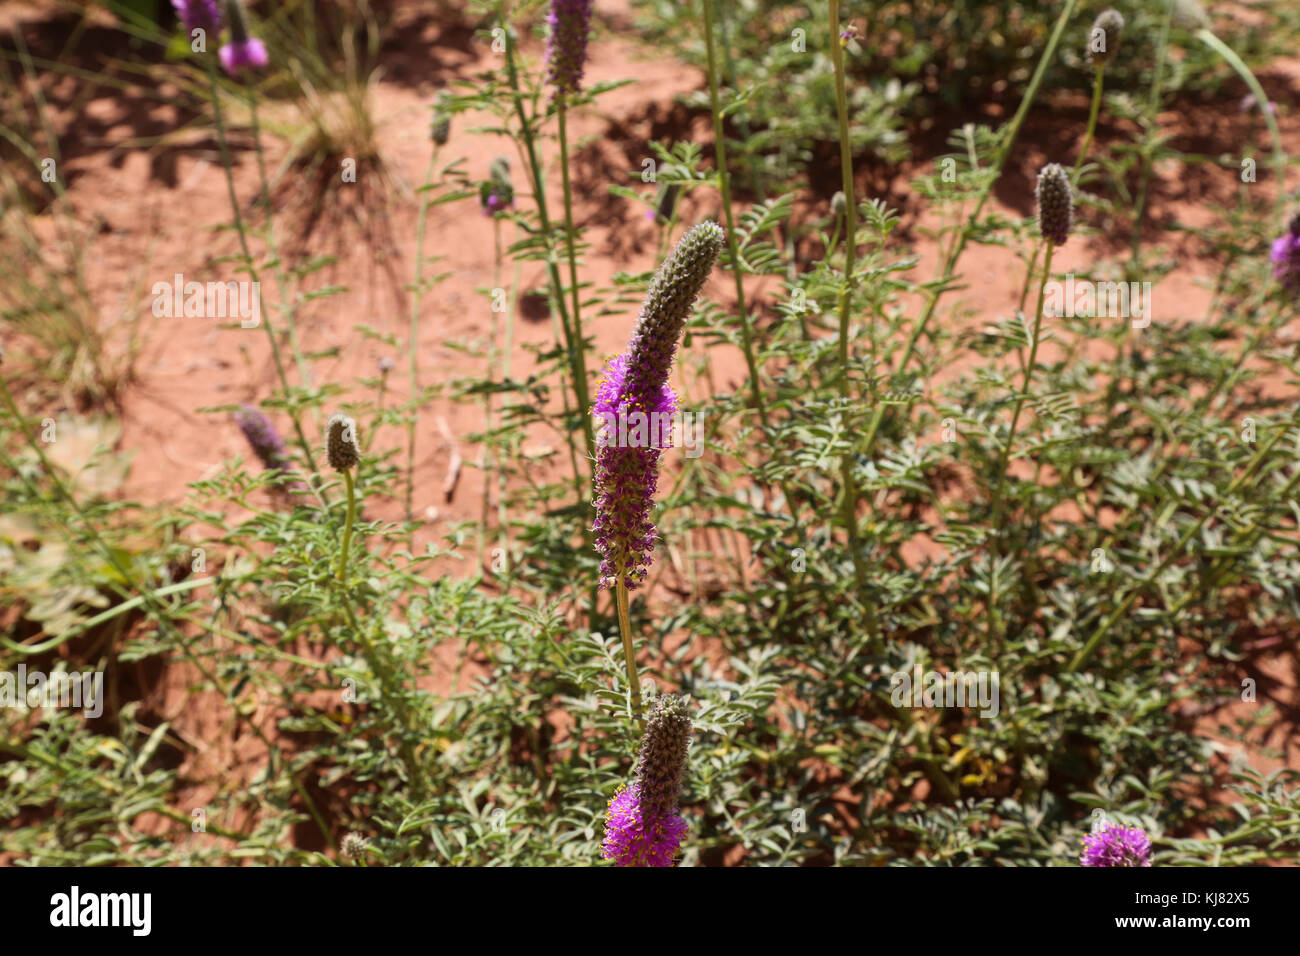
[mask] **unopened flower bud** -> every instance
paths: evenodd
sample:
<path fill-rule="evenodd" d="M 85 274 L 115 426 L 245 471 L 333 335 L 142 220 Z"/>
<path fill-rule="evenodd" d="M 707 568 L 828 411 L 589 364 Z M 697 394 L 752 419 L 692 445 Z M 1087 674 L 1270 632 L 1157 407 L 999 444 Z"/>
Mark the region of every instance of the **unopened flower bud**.
<path fill-rule="evenodd" d="M 341 413 L 336 413 L 328 420 L 326 433 L 327 459 L 330 466 L 338 471 L 345 471 L 355 466 L 360 459 L 360 450 L 357 440 L 355 423 L 353 419 Z"/>
<path fill-rule="evenodd" d="M 1100 69 L 1108 65 L 1116 54 L 1125 22 L 1121 14 L 1113 9 L 1107 9 L 1097 16 L 1090 30 L 1087 59 L 1090 64 Z"/>
<path fill-rule="evenodd" d="M 1052 163 L 1042 168 L 1038 177 L 1036 193 L 1037 197 L 1039 229 L 1044 239 L 1055 245 L 1063 245 L 1067 240 L 1072 226 L 1073 216 L 1072 196 L 1069 175 L 1059 164 Z"/>

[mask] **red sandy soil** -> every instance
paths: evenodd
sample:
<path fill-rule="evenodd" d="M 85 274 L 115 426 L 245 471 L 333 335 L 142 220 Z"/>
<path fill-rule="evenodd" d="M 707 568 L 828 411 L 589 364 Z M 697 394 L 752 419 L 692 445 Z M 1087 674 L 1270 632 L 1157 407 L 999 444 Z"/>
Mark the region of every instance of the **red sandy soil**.
<path fill-rule="evenodd" d="M 248 448 L 228 414 L 198 413 L 197 408 L 260 401 L 278 385 L 265 331 L 199 318 L 156 319 L 150 312 L 149 288 L 177 273 L 197 281 L 236 279 L 229 260 L 238 250 L 221 163 L 212 138 L 196 134 L 184 147 L 134 147 L 142 121 L 159 131 L 182 123 L 170 106 L 128 101 L 113 88 L 78 82 L 76 106 L 55 110 L 55 132 L 83 144 L 65 163 L 69 206 L 78 222 L 99 225 L 89 250 L 87 282 L 106 320 L 126 313 L 138 322 L 143 346 L 121 400 L 122 448 L 135 454 L 123 495 L 148 504 L 179 504 L 190 482 L 212 476 Z M 394 359 L 385 405 L 406 400 L 408 357 L 358 333 L 361 324 L 406 342 L 419 196 L 429 152 L 428 105 L 442 85 L 500 67 L 502 57 L 458 28 L 443 28 L 413 3 L 398 7 L 396 45 L 369 97 L 385 172 L 361 166 L 355 184 L 339 184 L 322 223 L 306 237 L 279 224 L 282 252 L 291 262 L 327 253 L 339 261 L 308 279 L 309 288 L 344 285 L 348 292 L 303 304 L 297 320 L 304 352 L 338 351 L 312 363 L 313 381 L 347 384 L 345 400 L 375 397 L 355 382 L 376 375 L 380 358 Z M 712 142 L 710 123 L 674 100 L 705 85 L 700 72 L 631 41 L 630 14 L 621 2 L 596 3 L 602 28 L 590 47 L 589 81 L 636 79 L 573 116 L 570 137 L 577 144 L 576 219 L 590 248 L 581 273 L 585 282 L 603 286 L 615 272 L 651 269 L 657 230 L 631 202 L 607 194 L 610 182 L 640 187 L 640 158 L 651 155 L 647 140 Z M 450 272 L 448 280 L 424 294 L 418 346 L 422 384 L 448 383 L 478 370 L 450 341 L 486 343 L 494 320 L 486 290 L 493 284 L 494 226 L 473 201 L 434 207 L 427 220 L 426 273 Z M 486 490 L 468 434 L 484 427 L 481 405 L 441 397 L 423 410 L 417 436 L 415 514 L 424 520 L 416 546 L 441 538 L 451 523 L 478 520 Z M 188 668 L 173 664 L 146 680 L 151 708 L 194 748 L 180 771 L 188 781 L 247 778 L 260 766 L 265 752 L 254 736 L 239 736 L 226 704 L 216 693 L 193 694 Z M 1242 670 L 1258 680 L 1260 701 L 1273 701 L 1279 719 L 1251 733 L 1247 756 L 1258 769 L 1299 768 L 1300 664 L 1293 635 L 1262 636 Z M 1045 160 L 1069 161 L 1081 139 L 1086 103 L 1035 113 L 1013 155 L 1005 183 L 994 192 L 995 210 L 1016 219 L 1031 214 L 1033 173 Z M 1212 220 L 1212 202 L 1228 203 L 1237 185 L 1234 172 L 1170 167 L 1156 169 L 1150 219 L 1198 226 Z M 961 261 L 968 288 L 951 296 L 977 327 L 1009 315 L 1019 297 L 1024 269 L 999 248 L 972 246 Z M 866 167 L 858 173 L 860 195 L 881 196 L 904 211 L 903 238 L 922 259 L 919 276 L 935 273 L 936 249 L 920 230 L 937 225 L 909 192 L 910 179 L 931 167 L 925 159 L 891 170 Z M 1167 318 L 1204 316 L 1217 264 L 1191 232 L 1172 245 L 1180 266 L 1158 286 L 1157 306 Z M 1188 152 L 1215 152 L 1261 131 L 1263 126 L 1222 107 L 1190 117 L 1171 112 L 1161 120 Z M 440 166 L 462 156 L 471 177 L 485 177 L 494 155 L 511 155 L 516 189 L 525 194 L 519 153 L 506 139 L 470 131 L 489 117 L 461 115 L 440 155 Z M 553 341 L 551 320 L 520 317 L 515 321 L 512 370 L 525 375 L 535 360 L 526 347 Z M 636 315 L 629 313 L 586 320 L 600 359 L 623 348 Z M 1068 244 L 1053 265 L 1062 274 L 1110 253 L 1107 222 L 1094 222 L 1098 237 Z M 1276 62 L 1266 74 L 1265 86 L 1280 103 L 1296 102 L 1300 60 Z M 241 148 L 234 181 L 247 216 L 259 191 L 255 156 Z M 744 386 L 743 364 L 725 354 L 716 366 L 720 388 Z M 1259 706 L 1244 704 L 1199 718 L 1207 735 Z M 466 463 L 450 503 L 441 493 L 454 445 Z M 1283 109 L 1280 119 L 1291 154 L 1300 154 L 1300 119 Z M 177 807 L 201 806 L 216 786 L 200 782 L 178 796 Z M 545 289 L 543 265 L 523 263 L 520 291 Z M 34 45 L 32 6 L 9 7 L 0 30 L 21 19 Z M 375 517 L 400 518 L 400 496 L 369 502 Z M 405 433 L 375 435 L 373 449 L 405 448 Z M 728 303 L 729 282 L 715 275 L 707 293 Z M 268 138 L 268 166 L 276 169 L 287 146 Z M 550 209 L 562 209 L 558 175 L 550 175 Z M 1103 118 L 1099 144 L 1124 134 Z M 716 211 L 699 204 L 684 211 L 688 222 Z M 257 721 L 271 731 L 277 715 L 263 705 Z M 538 472 L 553 477 L 564 464 L 559 454 Z M 279 300 L 269 273 L 262 290 L 271 305 Z M 825 201 L 809 196 L 808 209 L 823 216 Z M 758 300 L 774 283 L 754 282 Z M 551 164 L 558 150 L 548 141 L 543 152 Z"/>

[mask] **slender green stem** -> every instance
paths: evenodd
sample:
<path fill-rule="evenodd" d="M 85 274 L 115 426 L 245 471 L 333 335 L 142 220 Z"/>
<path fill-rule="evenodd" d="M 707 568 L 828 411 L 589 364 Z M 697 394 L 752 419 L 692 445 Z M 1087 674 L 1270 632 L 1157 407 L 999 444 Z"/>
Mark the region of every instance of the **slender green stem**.
<path fill-rule="evenodd" d="M 851 399 L 850 360 L 850 317 L 856 280 L 856 223 L 857 213 L 842 46 L 840 42 L 839 1 L 829 0 L 829 34 L 835 85 L 839 139 L 842 189 L 845 199 L 844 277 L 838 294 L 839 334 L 838 348 L 839 370 L 839 395 L 846 412 Z M 855 450 L 851 442 L 841 460 L 842 514 L 847 533 L 858 593 L 862 594 L 868 583 L 860 552 L 857 530 L 857 506 L 859 496 L 853 472 Z M 879 637 L 873 601 L 868 599 L 864 604 L 868 629 L 873 638 Z"/>
<path fill-rule="evenodd" d="M 995 473 L 995 482 L 992 498 L 992 532 L 989 604 L 989 634 L 991 638 L 998 633 L 999 621 L 998 599 L 999 581 L 998 565 L 1002 550 L 1000 542 L 1003 532 L 1004 490 L 1007 471 L 1020 416 L 1031 389 L 1033 374 L 1040 342 L 1046 283 L 1050 276 L 1054 245 L 1047 242 L 1030 347 L 1024 373 L 1024 381 L 1015 403 L 1008 432 Z"/>
<path fill-rule="evenodd" d="M 575 244 L 575 232 L 572 207 L 572 193 L 570 177 L 567 132 L 567 108 L 565 95 L 561 92 L 557 98 L 559 145 L 564 203 L 565 235 L 570 275 L 570 290 L 572 298 L 571 321 L 576 332 L 579 345 L 578 357 L 579 367 L 585 381 L 585 360 L 580 313 L 580 297 Z"/>
<path fill-rule="evenodd" d="M 344 583 L 348 563 L 350 546 L 355 518 L 355 489 L 354 480 L 350 469 L 343 472 L 345 482 L 347 503 L 345 525 L 340 557 L 337 579 L 340 583 Z"/>
<path fill-rule="evenodd" d="M 629 597 L 623 576 L 619 574 L 615 587 L 616 604 L 633 714 L 643 727 L 642 706 L 630 620 Z"/>
<path fill-rule="evenodd" d="M 741 265 L 734 223 L 722 110 L 720 105 L 717 58 L 713 26 L 713 0 L 702 0 L 703 6 L 708 78 L 715 143 L 716 162 L 724 216 L 727 224 L 726 237 L 735 286 L 743 352 L 748 366 L 752 400 L 764 428 L 768 428 L 768 417 L 753 347 L 753 336 L 744 294 Z"/>
<path fill-rule="evenodd" d="M 1085 136 L 1077 161 L 1071 176 L 1071 185 L 1077 185 L 1094 136 L 1102 97 L 1104 78 L 1104 67 L 1099 66 L 1096 70 L 1089 118 Z"/>
<path fill-rule="evenodd" d="M 479 565 L 483 565 L 486 552 L 487 528 L 490 511 L 490 494 L 492 462 L 492 434 L 494 430 L 494 399 L 492 390 L 485 390 L 483 396 L 483 406 L 485 422 L 483 443 L 480 449 L 479 466 L 484 482 L 484 491 L 481 504 L 477 538 Z M 500 353 L 500 319 L 494 303 L 492 314 L 491 336 L 486 358 L 487 374 L 489 382 Z M 494 254 L 492 284 L 494 289 L 500 288 L 500 279 L 502 256 L 500 218 L 494 218 Z"/>
<path fill-rule="evenodd" d="M 572 299 L 572 322 L 577 335 L 571 335 L 566 325 L 565 334 L 571 348 L 577 342 L 577 362 L 572 374 L 581 378 L 582 388 L 586 387 L 585 345 L 580 316 L 580 300 L 574 228 L 567 134 L 567 105 L 565 96 L 562 92 L 557 99 L 560 154 L 560 164 L 562 172 L 566 246 L 570 272 L 570 283 Z M 575 489 L 580 504 L 585 498 L 575 459 L 574 465 Z M 577 412 L 587 420 L 590 412 L 589 405 L 581 404 Z M 594 443 L 589 439 L 588 454 L 594 454 Z M 576 452 L 570 439 L 571 458 L 576 458 Z M 556 294 L 562 297 L 562 289 L 557 289 Z M 565 403 L 567 416 L 567 397 Z"/>
<path fill-rule="evenodd" d="M 1155 64 L 1147 110 L 1143 123 L 1145 131 L 1141 152 L 1142 162 L 1136 202 L 1134 206 L 1133 232 L 1131 240 L 1131 257 L 1136 261 L 1140 252 L 1141 227 L 1152 170 L 1152 153 L 1154 149 L 1154 136 L 1152 128 L 1157 124 L 1159 105 L 1163 87 L 1165 57 L 1176 0 L 1168 0 L 1165 14 L 1156 47 Z"/>
<path fill-rule="evenodd" d="M 420 309 L 423 289 L 423 254 L 427 215 L 430 199 L 429 190 L 439 149 L 436 143 L 430 155 L 425 173 L 417 222 L 414 276 L 408 338 L 410 395 L 410 407 L 408 420 L 407 475 L 405 502 L 406 521 L 411 521 L 413 516 L 413 492 L 416 422 L 418 411 L 419 382 L 418 377 L 418 357 Z"/>
<path fill-rule="evenodd" d="M 288 285 L 285 279 L 274 230 L 274 219 L 264 154 L 262 146 L 256 96 L 250 91 L 249 96 L 250 120 L 260 181 L 261 197 L 265 219 L 265 240 L 272 264 L 272 271 L 276 281 L 281 304 L 280 308 L 297 369 L 304 386 L 308 389 L 312 388 L 310 371 L 298 341 L 294 304 L 288 293 Z"/>
<path fill-rule="evenodd" d="M 546 263 L 553 296 L 561 319 L 579 413 L 588 455 L 593 457 L 596 449 L 593 426 L 589 412 L 591 407 L 585 370 L 585 360 L 581 353 L 582 345 L 579 329 L 571 329 L 563 283 L 559 272 L 554 245 L 554 232 L 547 208 L 544 177 L 536 146 L 536 138 L 532 123 L 525 112 L 515 56 L 515 46 L 512 31 L 505 29 L 507 75 L 526 153 L 534 198 L 537 207 L 541 230 L 547 249 Z"/>

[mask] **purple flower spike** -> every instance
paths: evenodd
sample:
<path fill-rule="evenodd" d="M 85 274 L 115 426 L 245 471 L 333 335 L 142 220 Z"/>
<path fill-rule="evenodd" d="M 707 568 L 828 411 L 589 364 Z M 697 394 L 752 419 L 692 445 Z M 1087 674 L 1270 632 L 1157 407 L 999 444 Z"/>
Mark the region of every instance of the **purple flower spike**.
<path fill-rule="evenodd" d="M 233 40 L 219 49 L 220 62 L 229 75 L 236 76 L 245 69 L 259 69 L 267 66 L 269 59 L 264 43 L 259 38 L 249 38 L 242 41 Z"/>
<path fill-rule="evenodd" d="M 630 356 L 627 352 L 610 360 L 598 385 L 592 411 L 601 424 L 594 478 L 596 518 L 593 525 L 595 546 L 602 555 L 600 585 L 613 587 L 621 573 L 630 591 L 646 576 L 658 534 L 650 516 L 657 488 L 658 466 L 663 449 L 671 444 L 671 423 L 678 409 L 677 395 L 666 382 L 654 394 L 633 396 L 627 390 L 627 373 Z"/>
<path fill-rule="evenodd" d="M 172 5 L 188 36 L 197 28 L 213 33 L 220 29 L 221 17 L 219 0 L 172 0 Z"/>
<path fill-rule="evenodd" d="M 549 29 L 546 53 L 548 68 L 548 80 L 557 94 L 578 92 L 581 86 L 592 11 L 592 0 L 551 0 L 548 19 Z"/>
<path fill-rule="evenodd" d="M 606 833 L 602 848 L 602 857 L 624 867 L 644 866 L 659 867 L 671 867 L 687 830 L 686 821 L 674 810 L 657 814 L 647 811 L 640 800 L 638 788 L 634 785 L 628 788 L 621 787 L 609 805 L 606 820 Z"/>
<path fill-rule="evenodd" d="M 595 545 L 601 556 L 600 586 L 612 587 L 621 579 L 630 591 L 645 578 L 658 532 L 650 518 L 661 450 L 670 444 L 670 429 L 678 409 L 677 398 L 667 381 L 683 327 L 723 246 L 723 230 L 710 221 L 692 227 L 666 259 L 652 281 L 628 350 L 610 361 L 597 388 L 592 411 L 597 420 L 599 435 L 593 487 Z"/>
<path fill-rule="evenodd" d="M 1085 867 L 1151 867 L 1151 840 L 1144 831 L 1138 828 L 1127 828 L 1106 822 L 1095 832 L 1083 838 L 1084 850 L 1080 863 Z"/>
<path fill-rule="evenodd" d="M 606 833 L 601 856 L 619 866 L 671 866 L 687 831 L 687 824 L 678 811 L 678 801 L 689 749 L 692 727 L 685 700 L 670 694 L 656 698 L 647 719 L 634 780 L 630 788 L 620 788 L 610 802 L 606 819 Z"/>

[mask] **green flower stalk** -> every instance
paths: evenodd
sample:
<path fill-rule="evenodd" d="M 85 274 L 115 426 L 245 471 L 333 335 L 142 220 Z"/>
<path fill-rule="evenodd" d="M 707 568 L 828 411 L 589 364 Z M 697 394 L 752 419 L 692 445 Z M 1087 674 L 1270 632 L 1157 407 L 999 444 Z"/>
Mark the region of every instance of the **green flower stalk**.
<path fill-rule="evenodd" d="M 634 713 L 639 717 L 641 711 L 627 593 L 645 578 L 658 532 L 650 518 L 657 482 L 660 451 L 668 442 L 668 423 L 677 410 L 676 397 L 667 381 L 681 334 L 696 299 L 719 256 L 726 238 L 718 224 L 709 221 L 693 227 L 680 241 L 653 278 L 627 352 L 610 360 L 598 388 L 592 411 L 601 426 L 593 477 L 595 510 L 594 543 L 601 556 L 600 585 L 614 588 Z"/>
<path fill-rule="evenodd" d="M 1029 394 L 1040 341 L 1046 283 L 1050 275 L 1054 248 L 1067 242 L 1073 219 L 1073 202 L 1069 175 L 1059 164 L 1051 163 L 1041 169 L 1037 183 L 1038 223 L 1046 248 L 1028 357 L 1024 365 L 1024 382 L 1015 402 L 1008 432 L 995 473 L 992 500 L 992 527 L 995 533 L 991 543 L 991 568 L 989 590 L 989 635 L 997 640 L 995 654 L 1000 654 L 1001 638 L 998 634 L 1000 614 L 998 604 L 1000 539 L 1004 532 L 1003 515 L 1005 478 L 1020 417 Z"/>
<path fill-rule="evenodd" d="M 1077 184 L 1094 136 L 1101 103 L 1105 70 L 1118 51 L 1122 31 L 1125 24 L 1123 17 L 1115 10 L 1109 9 L 1099 14 L 1093 24 L 1089 34 L 1087 60 L 1095 69 L 1093 92 L 1088 123 L 1082 147 L 1071 177 L 1071 183 Z"/>

